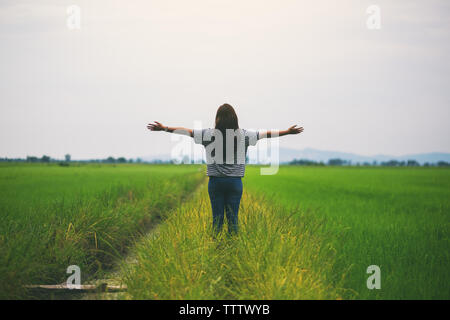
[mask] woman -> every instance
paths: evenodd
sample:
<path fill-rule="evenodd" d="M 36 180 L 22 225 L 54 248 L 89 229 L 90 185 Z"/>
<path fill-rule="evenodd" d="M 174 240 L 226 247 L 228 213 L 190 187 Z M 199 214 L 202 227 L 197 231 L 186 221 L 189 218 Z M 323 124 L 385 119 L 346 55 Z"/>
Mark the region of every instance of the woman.
<path fill-rule="evenodd" d="M 181 127 L 168 127 L 158 122 L 148 124 L 147 128 L 152 131 L 163 131 L 180 134 L 187 135 L 194 138 L 195 143 L 204 145 L 206 149 L 207 163 L 207 174 L 209 178 L 208 190 L 213 214 L 213 227 L 216 232 L 220 232 L 223 225 L 225 211 L 228 223 L 228 230 L 230 234 L 237 233 L 238 229 L 238 212 L 243 189 L 241 179 L 244 175 L 245 171 L 245 159 L 248 146 L 253 145 L 260 139 L 301 133 L 304 129 L 295 125 L 286 130 L 274 132 L 270 131 L 252 131 L 239 128 L 238 122 L 238 118 L 233 107 L 228 104 L 224 104 L 217 110 L 214 129 L 193 130 Z"/>

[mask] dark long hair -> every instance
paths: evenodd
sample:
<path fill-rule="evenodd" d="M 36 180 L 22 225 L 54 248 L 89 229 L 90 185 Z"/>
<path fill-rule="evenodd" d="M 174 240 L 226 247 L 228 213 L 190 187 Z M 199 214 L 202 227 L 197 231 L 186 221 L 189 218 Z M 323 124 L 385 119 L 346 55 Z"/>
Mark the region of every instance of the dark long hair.
<path fill-rule="evenodd" d="M 226 129 L 232 129 L 234 130 L 239 129 L 238 118 L 234 109 L 231 105 L 225 103 L 218 108 L 216 115 L 215 124 L 215 128 L 221 131 L 223 138 L 223 163 L 225 163 L 226 157 Z M 236 155 L 237 147 L 237 140 L 234 136 L 234 152 Z M 235 155 L 235 157 L 235 163 L 237 160 Z"/>
<path fill-rule="evenodd" d="M 238 122 L 238 118 L 234 109 L 231 105 L 225 103 L 218 108 L 216 115 L 215 124 L 215 128 L 219 130 L 224 134 L 226 129 L 233 129 L 235 130 L 239 128 Z"/>

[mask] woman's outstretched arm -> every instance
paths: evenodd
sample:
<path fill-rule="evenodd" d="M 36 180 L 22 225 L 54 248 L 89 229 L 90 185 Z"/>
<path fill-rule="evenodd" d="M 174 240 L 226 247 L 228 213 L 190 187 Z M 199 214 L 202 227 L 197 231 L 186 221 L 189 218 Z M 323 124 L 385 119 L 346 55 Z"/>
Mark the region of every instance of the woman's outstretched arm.
<path fill-rule="evenodd" d="M 171 127 L 165 126 L 159 122 L 155 121 L 154 122 L 147 125 L 147 128 L 152 131 L 165 131 L 170 133 L 174 133 L 188 136 L 193 137 L 193 130 L 191 129 L 186 128 L 182 127 Z"/>
<path fill-rule="evenodd" d="M 294 125 L 292 126 L 286 130 L 282 130 L 278 131 L 270 130 L 260 132 L 260 136 L 259 134 L 260 139 L 263 138 L 270 138 L 274 136 L 276 137 L 278 136 L 282 137 L 281 136 L 292 134 L 298 134 L 304 131 L 303 127 L 297 127 L 297 125 Z"/>

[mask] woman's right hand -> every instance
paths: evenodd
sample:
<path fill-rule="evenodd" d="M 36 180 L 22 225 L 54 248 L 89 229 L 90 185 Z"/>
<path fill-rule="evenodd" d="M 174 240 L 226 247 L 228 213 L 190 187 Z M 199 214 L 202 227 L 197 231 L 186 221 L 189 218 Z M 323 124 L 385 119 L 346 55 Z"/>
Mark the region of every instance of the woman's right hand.
<path fill-rule="evenodd" d="M 147 128 L 152 131 L 165 131 L 167 127 L 166 127 L 162 124 L 160 122 L 154 121 L 154 123 L 151 123 L 147 125 Z"/>
<path fill-rule="evenodd" d="M 291 126 L 287 131 L 288 131 L 288 134 L 298 134 L 304 131 L 303 127 L 297 127 L 297 125 L 295 125 Z"/>

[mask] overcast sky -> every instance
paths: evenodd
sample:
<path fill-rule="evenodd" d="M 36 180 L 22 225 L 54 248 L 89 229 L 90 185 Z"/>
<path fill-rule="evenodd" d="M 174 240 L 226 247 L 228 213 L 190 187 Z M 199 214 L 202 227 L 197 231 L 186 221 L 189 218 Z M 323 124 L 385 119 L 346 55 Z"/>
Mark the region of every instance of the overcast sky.
<path fill-rule="evenodd" d="M 217 107 L 226 102 L 234 105 L 242 128 L 284 128 L 297 123 L 305 128 L 303 135 L 283 137 L 280 146 L 302 149 L 307 147 L 371 155 L 380 153 L 395 155 L 437 151 L 450 153 L 450 1 L 424 0 L 335 1 L 247 0 L 243 1 L 207 0 L 157 0 L 127 1 L 103 0 L 41 1 L 1 0 L 0 8 L 0 157 L 21 157 L 46 154 L 60 159 L 68 152 L 75 159 L 114 156 L 136 157 L 169 153 L 174 144 L 167 133 L 149 133 L 145 125 L 154 119 L 170 126 L 192 127 L 197 120 L 207 127 L 212 126 Z M 377 4 L 381 10 L 381 30 L 367 29 L 367 6 Z M 81 8 L 81 29 L 69 29 L 67 7 L 74 4 Z"/>

